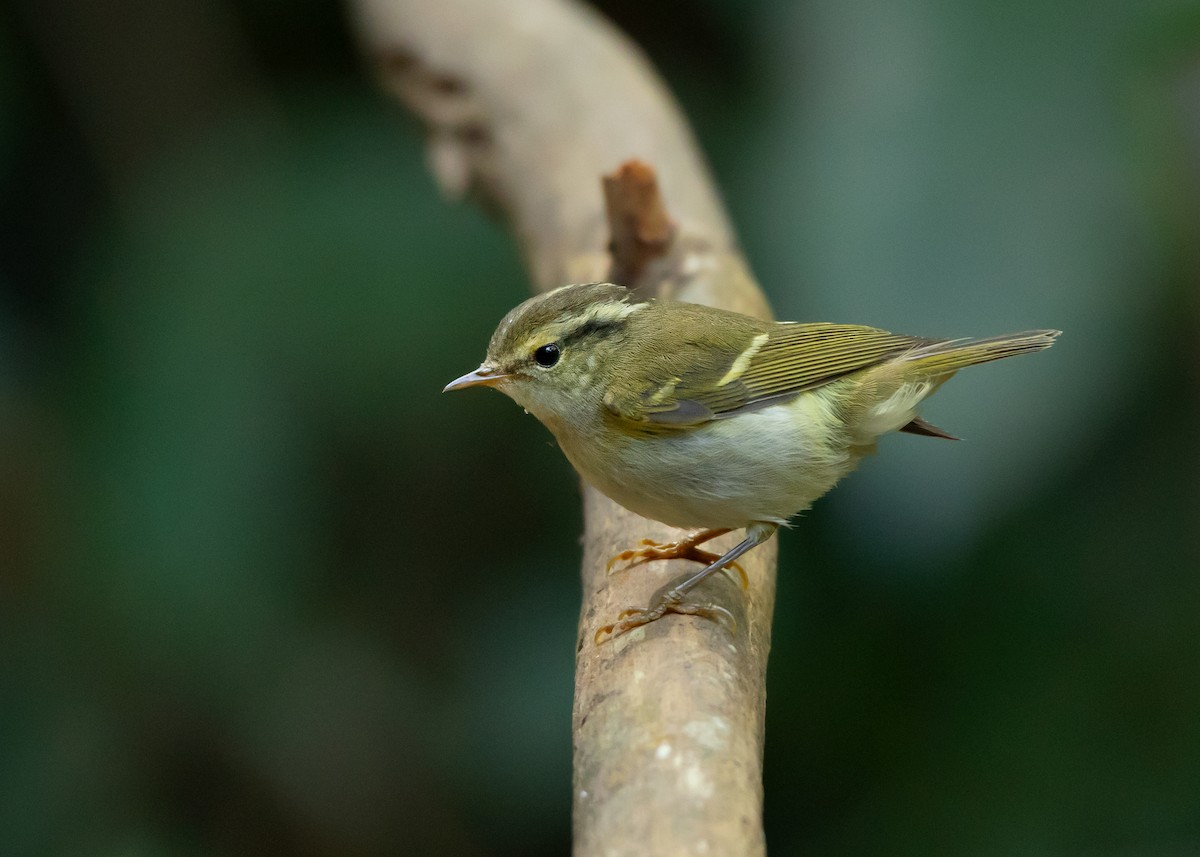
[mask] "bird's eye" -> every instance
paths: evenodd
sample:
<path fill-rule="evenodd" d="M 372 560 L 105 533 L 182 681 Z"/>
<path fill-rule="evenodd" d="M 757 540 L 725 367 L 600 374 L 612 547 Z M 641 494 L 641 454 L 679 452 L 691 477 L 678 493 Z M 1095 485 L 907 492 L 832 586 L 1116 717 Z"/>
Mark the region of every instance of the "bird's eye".
<path fill-rule="evenodd" d="M 560 359 L 560 347 L 555 343 L 551 343 L 537 348 L 534 353 L 534 361 L 540 366 L 544 368 L 549 368 L 554 366 Z"/>

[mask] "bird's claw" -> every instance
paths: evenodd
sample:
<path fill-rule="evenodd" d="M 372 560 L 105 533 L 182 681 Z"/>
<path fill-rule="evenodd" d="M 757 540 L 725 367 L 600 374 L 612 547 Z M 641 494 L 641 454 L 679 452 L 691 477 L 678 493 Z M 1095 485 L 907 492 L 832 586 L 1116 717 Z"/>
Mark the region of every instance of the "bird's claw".
<path fill-rule="evenodd" d="M 639 543 L 644 547 L 637 549 L 628 549 L 616 554 L 609 559 L 606 566 L 606 571 L 611 574 L 615 565 L 620 562 L 637 559 L 629 567 L 644 563 L 656 558 L 670 558 L 668 557 L 660 557 L 652 555 L 651 551 L 663 550 L 675 546 L 675 543 L 660 544 L 651 539 L 646 538 Z"/>
<path fill-rule="evenodd" d="M 600 627 L 594 635 L 594 641 L 597 645 L 607 642 L 632 630 L 658 620 L 669 613 L 699 616 L 720 623 L 728 629 L 731 634 L 736 632 L 736 619 L 728 609 L 710 602 L 696 602 L 684 601 L 682 595 L 668 591 L 657 595 L 650 606 L 643 608 L 629 608 L 619 614 L 616 622 Z"/>
<path fill-rule="evenodd" d="M 719 555 L 702 549 L 687 540 L 678 542 L 658 543 L 651 539 L 642 539 L 640 548 L 623 550 L 609 559 L 606 566 L 606 573 L 612 574 L 617 563 L 633 560 L 624 567 L 628 569 L 649 562 L 659 560 L 684 559 L 699 562 L 707 565 L 719 559 Z M 723 571 L 737 573 L 743 592 L 749 589 L 749 578 L 742 565 L 735 560 L 724 566 Z"/>

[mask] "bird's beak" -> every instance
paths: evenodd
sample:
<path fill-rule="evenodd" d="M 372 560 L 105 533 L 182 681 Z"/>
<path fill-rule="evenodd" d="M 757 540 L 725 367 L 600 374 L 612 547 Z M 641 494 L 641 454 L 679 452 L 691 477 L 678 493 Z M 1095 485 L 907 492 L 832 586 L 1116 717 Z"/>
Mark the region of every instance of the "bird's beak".
<path fill-rule="evenodd" d="M 443 392 L 452 391 L 478 385 L 492 386 L 507 378 L 507 374 L 500 373 L 494 368 L 484 364 L 477 369 L 454 380 L 444 387 Z"/>

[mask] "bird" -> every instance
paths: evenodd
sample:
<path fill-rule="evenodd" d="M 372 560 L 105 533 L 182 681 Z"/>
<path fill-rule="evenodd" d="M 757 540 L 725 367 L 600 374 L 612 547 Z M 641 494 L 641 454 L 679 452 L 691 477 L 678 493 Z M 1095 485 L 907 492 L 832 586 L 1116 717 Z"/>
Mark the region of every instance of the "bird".
<path fill-rule="evenodd" d="M 446 384 L 443 392 L 487 385 L 507 395 L 546 426 L 581 477 L 616 503 L 646 518 L 692 531 L 679 541 L 660 545 L 645 539 L 641 548 L 623 551 L 610 561 L 680 559 L 704 563 L 703 568 L 675 578 L 653 595 L 648 606 L 629 608 L 594 634 L 598 644 L 672 614 L 696 615 L 736 627 L 731 613 L 723 606 L 687 597 L 700 582 L 721 568 L 742 571 L 736 561 L 809 507 L 875 450 L 878 437 L 894 431 L 947 439 L 958 439 L 919 417 L 917 407 L 961 368 L 1049 348 L 1062 331 L 1045 329 L 984 338 L 934 339 L 902 335 L 863 325 L 768 321 L 714 307 L 644 296 L 620 284 L 597 282 L 566 285 L 530 298 L 509 311 L 495 329 L 480 367 Z M 740 528 L 744 538 L 721 556 L 701 548 L 704 543 Z"/>

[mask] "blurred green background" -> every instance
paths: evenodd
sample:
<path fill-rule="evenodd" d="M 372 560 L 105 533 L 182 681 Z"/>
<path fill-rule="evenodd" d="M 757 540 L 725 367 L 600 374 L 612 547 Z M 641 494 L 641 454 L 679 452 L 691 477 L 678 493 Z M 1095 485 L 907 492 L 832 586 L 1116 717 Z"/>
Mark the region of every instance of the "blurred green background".
<path fill-rule="evenodd" d="M 495 321 L 528 290 L 510 238 L 472 206 L 445 204 L 424 167 L 420 127 L 372 87 L 335 0 L 9 1 L 0 10 L 0 847 L 2 855 L 559 855 L 569 851 L 571 697 L 580 517 L 574 477 L 542 428 L 497 394 L 439 395 L 443 383 L 476 365 Z M 900 435 L 783 536 L 766 750 L 767 834 L 773 855 L 1200 855 L 1200 229 L 1200 3 L 1165 0 L 1062 2 L 607 0 L 596 4 L 645 46 L 693 118 L 755 267 L 781 318 L 869 323 L 913 334 L 956 336 L 1055 326 L 1067 331 L 1052 352 L 966 372 L 938 394 L 924 415 L 968 440 L 957 445 Z"/>

